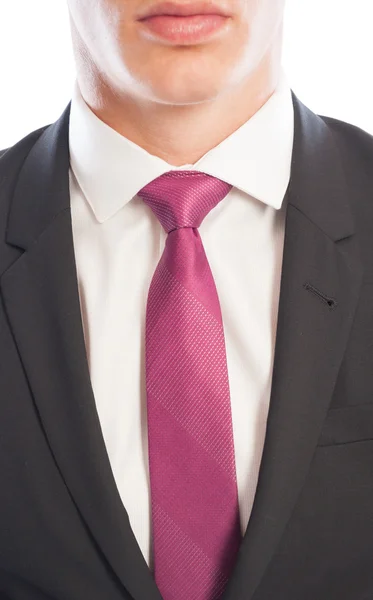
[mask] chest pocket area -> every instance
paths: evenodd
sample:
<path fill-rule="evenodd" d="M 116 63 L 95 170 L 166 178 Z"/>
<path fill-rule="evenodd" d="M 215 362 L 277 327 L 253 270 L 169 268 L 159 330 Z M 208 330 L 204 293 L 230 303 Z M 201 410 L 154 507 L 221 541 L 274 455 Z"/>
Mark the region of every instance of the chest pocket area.
<path fill-rule="evenodd" d="M 330 409 L 326 417 L 318 443 L 319 446 L 351 443 L 355 442 L 373 440 L 373 403 L 370 404 Z"/>

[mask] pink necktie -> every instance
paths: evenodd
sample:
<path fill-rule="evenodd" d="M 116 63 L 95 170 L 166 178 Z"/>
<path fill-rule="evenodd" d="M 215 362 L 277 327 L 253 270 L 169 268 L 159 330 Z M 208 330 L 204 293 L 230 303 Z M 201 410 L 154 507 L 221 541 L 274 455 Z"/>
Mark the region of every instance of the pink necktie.
<path fill-rule="evenodd" d="M 227 195 L 232 185 L 199 171 L 168 171 L 149 183 L 137 193 L 153 211 L 167 233 L 165 248 L 153 276 L 148 295 L 146 317 L 146 383 L 154 568 L 155 580 L 164 600 L 215 600 L 221 597 L 235 563 L 241 539 L 229 386 L 223 325 L 218 295 L 198 229 L 205 216 Z"/>

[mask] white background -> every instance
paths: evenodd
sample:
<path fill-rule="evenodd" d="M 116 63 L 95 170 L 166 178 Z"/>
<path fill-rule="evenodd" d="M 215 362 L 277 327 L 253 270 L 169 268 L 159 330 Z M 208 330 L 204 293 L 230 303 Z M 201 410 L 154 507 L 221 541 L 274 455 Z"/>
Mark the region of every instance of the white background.
<path fill-rule="evenodd" d="M 301 100 L 317 113 L 334 116 L 359 126 L 373 134 L 373 0 L 287 0 L 285 29 L 284 66 L 292 88 Z M 69 101 L 75 74 L 71 45 L 66 0 L 0 0 L 0 149 L 9 146 L 31 131 L 57 119 Z"/>

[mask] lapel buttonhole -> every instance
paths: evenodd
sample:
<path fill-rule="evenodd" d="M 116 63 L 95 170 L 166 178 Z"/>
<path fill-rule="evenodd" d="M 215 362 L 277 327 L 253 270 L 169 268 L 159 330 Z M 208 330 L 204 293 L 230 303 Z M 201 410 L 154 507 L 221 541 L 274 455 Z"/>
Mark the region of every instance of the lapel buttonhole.
<path fill-rule="evenodd" d="M 335 309 L 338 303 L 337 303 L 336 299 L 329 296 L 328 296 L 319 290 L 310 283 L 306 282 L 303 287 L 308 291 L 309 291 L 315 295 L 323 302 L 327 305 L 330 310 L 331 310 Z"/>

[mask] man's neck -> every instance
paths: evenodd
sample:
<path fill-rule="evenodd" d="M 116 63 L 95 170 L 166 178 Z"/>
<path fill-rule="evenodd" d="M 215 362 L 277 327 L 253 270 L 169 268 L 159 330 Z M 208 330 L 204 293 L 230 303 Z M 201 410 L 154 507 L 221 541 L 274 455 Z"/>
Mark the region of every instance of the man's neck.
<path fill-rule="evenodd" d="M 113 92 L 112 88 L 99 77 L 91 74 L 89 79 L 85 77 L 83 71 L 78 72 L 78 82 L 83 98 L 95 115 L 116 131 L 152 154 L 161 158 L 173 166 L 195 163 L 212 148 L 219 144 L 253 116 L 271 96 L 277 87 L 281 71 L 281 40 L 276 47 L 272 47 L 253 73 L 238 86 L 230 89 L 225 93 L 209 102 L 185 105 L 165 104 L 131 96 L 125 93 Z"/>

